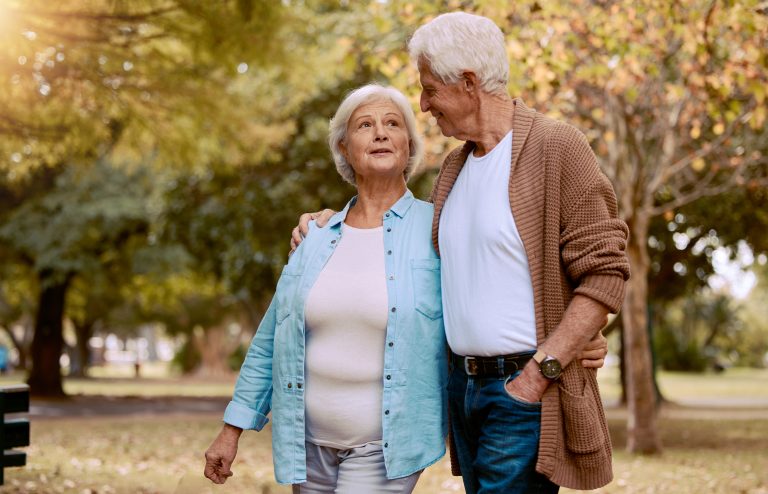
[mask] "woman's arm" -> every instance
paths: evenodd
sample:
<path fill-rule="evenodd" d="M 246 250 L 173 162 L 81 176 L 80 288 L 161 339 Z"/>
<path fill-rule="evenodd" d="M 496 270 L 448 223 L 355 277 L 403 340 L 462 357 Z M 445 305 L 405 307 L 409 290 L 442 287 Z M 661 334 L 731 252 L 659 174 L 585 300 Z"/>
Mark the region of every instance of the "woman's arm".
<path fill-rule="evenodd" d="M 231 466 L 235 458 L 242 429 L 228 424 L 224 424 L 223 428 L 205 453 L 206 462 L 204 472 L 205 476 L 213 482 L 217 484 L 223 484 L 228 478 L 232 476 Z"/>

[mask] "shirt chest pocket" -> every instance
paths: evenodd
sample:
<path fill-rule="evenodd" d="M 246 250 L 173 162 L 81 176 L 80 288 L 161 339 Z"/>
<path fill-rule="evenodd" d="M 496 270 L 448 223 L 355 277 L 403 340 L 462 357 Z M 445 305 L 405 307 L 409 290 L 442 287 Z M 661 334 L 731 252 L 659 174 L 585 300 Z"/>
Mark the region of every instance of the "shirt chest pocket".
<path fill-rule="evenodd" d="M 442 316 L 441 278 L 440 265 L 440 259 L 412 259 L 411 263 L 414 303 L 416 310 L 425 316 L 431 319 L 436 319 Z"/>
<path fill-rule="evenodd" d="M 276 295 L 277 303 L 276 312 L 277 324 L 280 324 L 284 319 L 292 313 L 293 306 L 296 302 L 296 293 L 302 273 L 294 266 L 285 265 L 281 274 L 276 289 Z"/>

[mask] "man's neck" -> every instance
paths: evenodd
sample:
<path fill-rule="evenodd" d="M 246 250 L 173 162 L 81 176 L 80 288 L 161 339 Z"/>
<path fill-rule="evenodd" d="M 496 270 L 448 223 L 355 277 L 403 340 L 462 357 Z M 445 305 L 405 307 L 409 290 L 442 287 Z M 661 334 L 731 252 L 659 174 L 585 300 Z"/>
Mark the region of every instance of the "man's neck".
<path fill-rule="evenodd" d="M 513 99 L 507 95 L 482 94 L 479 100 L 478 110 L 476 114 L 476 130 L 467 140 L 475 143 L 474 155 L 479 158 L 491 151 L 513 128 L 515 105 Z"/>

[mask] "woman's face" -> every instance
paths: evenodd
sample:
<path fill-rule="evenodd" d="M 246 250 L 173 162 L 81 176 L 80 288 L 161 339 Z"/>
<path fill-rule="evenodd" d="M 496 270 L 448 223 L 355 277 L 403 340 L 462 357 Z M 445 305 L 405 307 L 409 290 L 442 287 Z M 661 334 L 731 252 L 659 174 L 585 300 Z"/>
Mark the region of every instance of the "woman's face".
<path fill-rule="evenodd" d="M 398 176 L 402 177 L 409 159 L 409 136 L 404 117 L 396 105 L 388 99 L 361 104 L 352 114 L 348 122 L 346 135 L 339 147 L 342 153 L 355 172 L 357 182 L 364 180 L 393 178 Z"/>

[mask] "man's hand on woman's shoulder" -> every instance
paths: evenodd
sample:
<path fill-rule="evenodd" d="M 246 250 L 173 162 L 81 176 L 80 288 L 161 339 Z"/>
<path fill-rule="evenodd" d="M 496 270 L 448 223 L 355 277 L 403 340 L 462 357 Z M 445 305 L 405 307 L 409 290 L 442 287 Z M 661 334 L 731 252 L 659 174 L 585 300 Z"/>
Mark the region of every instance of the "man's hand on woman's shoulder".
<path fill-rule="evenodd" d="M 310 213 L 305 213 L 300 216 L 299 223 L 292 231 L 292 235 L 290 243 L 291 247 L 290 255 L 292 254 L 307 235 L 309 230 L 309 222 L 315 220 L 318 227 L 322 228 L 327 224 L 330 218 L 337 212 L 328 208 L 321 211 Z"/>

